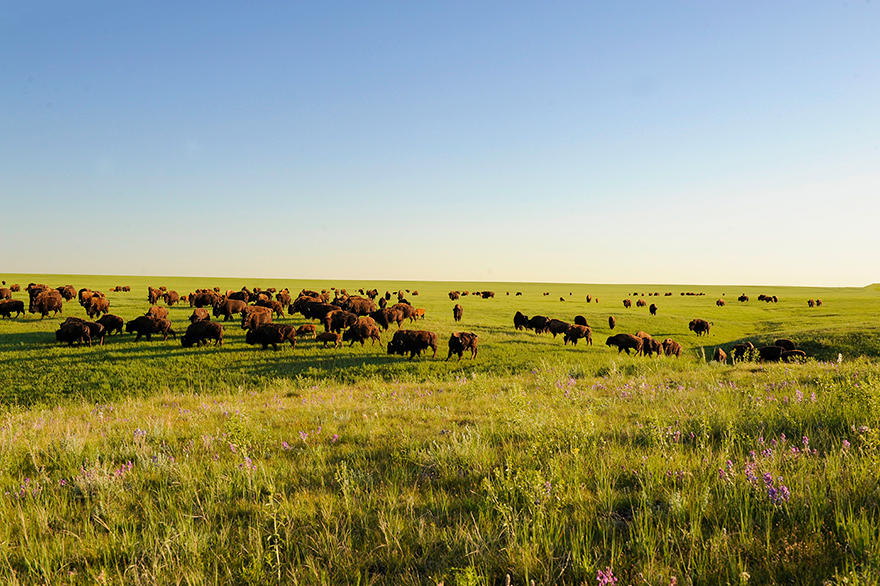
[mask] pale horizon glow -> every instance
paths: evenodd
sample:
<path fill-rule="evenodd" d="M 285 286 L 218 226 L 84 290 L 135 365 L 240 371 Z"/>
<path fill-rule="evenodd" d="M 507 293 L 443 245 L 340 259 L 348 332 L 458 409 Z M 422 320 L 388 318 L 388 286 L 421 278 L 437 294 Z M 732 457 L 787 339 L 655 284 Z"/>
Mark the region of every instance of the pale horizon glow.
<path fill-rule="evenodd" d="M 214 3 L 12 2 L 0 19 L 0 194 L 4 243 L 2 273 L 267 278 L 271 279 L 858 287 L 880 282 L 880 41 L 880 1 L 745 3 L 732 5 L 673 3 L 447 3 L 437 6 L 406 3 Z"/>

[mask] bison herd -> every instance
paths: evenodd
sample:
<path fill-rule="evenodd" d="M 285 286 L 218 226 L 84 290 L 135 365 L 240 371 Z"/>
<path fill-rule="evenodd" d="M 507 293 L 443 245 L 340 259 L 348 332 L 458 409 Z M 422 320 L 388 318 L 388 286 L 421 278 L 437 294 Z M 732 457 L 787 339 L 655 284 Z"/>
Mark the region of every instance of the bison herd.
<path fill-rule="evenodd" d="M 360 295 L 350 295 L 343 289 L 315 291 L 304 289 L 294 298 L 288 290 L 265 289 L 244 287 L 240 290 L 200 289 L 182 294 L 164 287 L 148 287 L 146 299 L 151 306 L 145 313 L 127 321 L 110 313 L 110 302 L 103 293 L 85 288 L 78 290 L 70 285 L 54 288 L 32 282 L 25 288 L 28 298 L 27 312 L 45 317 L 62 315 L 65 302 L 77 299 L 88 319 L 68 316 L 55 333 L 55 340 L 68 346 L 102 344 L 107 335 L 135 334 L 135 342 L 143 338 L 150 342 L 153 335 L 178 339 L 169 319 L 169 308 L 187 303 L 192 310 L 186 331 L 179 339 L 183 348 L 223 345 L 225 323 L 238 319 L 247 344 L 277 350 L 287 342 L 294 349 L 298 338 L 313 338 L 316 343 L 339 348 L 345 343 L 382 344 L 382 334 L 396 324 L 397 329 L 386 347 L 388 355 L 407 356 L 411 360 L 429 350 L 436 358 L 439 335 L 430 331 L 402 328 L 405 321 L 414 324 L 425 318 L 425 310 L 414 306 L 406 299 L 407 294 L 418 297 L 418 291 L 402 290 L 381 295 L 376 289 L 359 291 Z M 593 345 L 592 328 L 583 315 L 575 315 L 572 321 L 538 315 L 529 317 L 517 310 L 513 318 L 515 330 L 562 337 L 563 345 Z M 640 331 L 635 334 L 621 333 L 608 336 L 605 345 L 630 355 L 681 357 L 682 346 L 670 337 L 656 341 L 648 332 Z M 750 341 L 736 344 L 729 349 L 731 362 L 754 360 L 774 362 L 803 360 L 807 354 L 788 339 L 778 339 L 773 345 L 756 348 Z M 455 354 L 460 361 L 467 352 L 473 360 L 477 355 L 477 334 L 470 332 L 453 332 L 448 341 L 447 361 Z M 25 301 L 11 298 L 22 289 L 16 285 L 4 287 L 0 288 L 0 317 L 14 319 L 25 313 Z M 687 328 L 699 337 L 708 336 L 712 323 L 704 319 L 692 319 Z M 495 298 L 494 291 L 456 291 L 447 294 L 452 302 L 469 295 L 485 299 Z M 296 315 L 314 322 L 297 326 L 277 323 L 273 320 Z M 647 307 L 651 316 L 657 315 L 659 305 L 642 300 L 644 294 L 634 293 L 637 307 Z M 713 361 L 727 363 L 728 352 L 718 346 L 713 353 Z M 457 302 L 452 309 L 454 324 L 463 321 L 464 308 Z M 759 295 L 758 300 L 778 304 L 778 296 Z M 618 323 L 614 316 L 608 316 L 608 328 L 613 331 Z M 808 307 L 822 306 L 821 299 L 809 299 Z M 116 286 L 111 292 L 128 292 L 131 288 Z M 632 308 L 631 299 L 623 299 L 624 308 Z M 719 307 L 726 307 L 722 297 L 714 303 Z M 744 294 L 737 298 L 743 304 L 750 299 Z M 323 327 L 323 332 L 316 331 L 316 324 Z M 705 295 L 701 293 L 681 293 L 685 295 Z M 595 301 L 589 294 L 586 302 Z"/>

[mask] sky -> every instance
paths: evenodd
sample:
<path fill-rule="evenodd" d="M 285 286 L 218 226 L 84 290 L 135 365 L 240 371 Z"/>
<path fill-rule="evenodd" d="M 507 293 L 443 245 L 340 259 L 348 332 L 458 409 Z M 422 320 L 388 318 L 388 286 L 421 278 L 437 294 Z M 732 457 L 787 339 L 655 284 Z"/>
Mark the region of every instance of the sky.
<path fill-rule="evenodd" d="M 860 286 L 880 280 L 880 0 L 697 2 L 262 2 L 70 1 L 10 0 L 0 14 L 0 228 L 4 245 L 0 272 L 315 279 Z"/>

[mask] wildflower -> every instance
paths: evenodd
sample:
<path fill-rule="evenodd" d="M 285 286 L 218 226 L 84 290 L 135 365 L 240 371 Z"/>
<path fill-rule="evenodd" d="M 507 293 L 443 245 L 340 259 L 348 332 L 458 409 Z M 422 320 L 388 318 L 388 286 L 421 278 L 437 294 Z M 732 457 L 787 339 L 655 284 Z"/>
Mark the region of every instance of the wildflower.
<path fill-rule="evenodd" d="M 291 449 L 289 444 L 285 441 L 282 441 L 282 449 L 285 450 L 289 450 Z"/>
<path fill-rule="evenodd" d="M 299 435 L 301 439 L 304 443 L 307 441 L 308 437 L 308 433 L 304 431 L 301 431 L 300 430 Z"/>
<path fill-rule="evenodd" d="M 802 443 L 804 447 L 804 448 L 808 448 L 809 440 L 810 439 L 806 436 L 803 436 L 802 439 Z"/>
<path fill-rule="evenodd" d="M 797 390 L 796 393 L 796 399 L 798 403 L 801 403 L 803 400 L 803 393 L 801 390 Z"/>
<path fill-rule="evenodd" d="M 848 451 L 850 449 L 851 445 L 849 441 L 845 439 L 844 439 L 842 443 L 842 445 L 843 449 Z"/>
<path fill-rule="evenodd" d="M 813 391 L 810 396 L 811 402 L 815 403 L 817 401 L 817 397 L 815 392 Z"/>
<path fill-rule="evenodd" d="M 614 576 L 613 572 L 611 567 L 606 567 L 605 571 L 599 570 L 597 572 L 597 578 L 598 586 L 612 586 L 618 582 L 618 578 Z"/>

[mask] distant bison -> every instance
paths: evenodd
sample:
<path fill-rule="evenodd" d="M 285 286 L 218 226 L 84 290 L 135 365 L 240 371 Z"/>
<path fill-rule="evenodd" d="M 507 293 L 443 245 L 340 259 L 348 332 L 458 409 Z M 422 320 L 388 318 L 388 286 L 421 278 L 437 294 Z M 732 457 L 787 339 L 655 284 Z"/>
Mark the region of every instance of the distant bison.
<path fill-rule="evenodd" d="M 655 316 L 656 316 L 658 309 L 657 305 L 652 303 L 649 308 L 650 315 Z"/>
<path fill-rule="evenodd" d="M 461 332 L 457 332 L 451 334 L 448 344 L 449 352 L 446 360 L 448 361 L 453 354 L 457 354 L 460 361 L 465 351 L 471 351 L 471 359 L 475 358 L 477 354 L 477 343 L 478 337 L 475 333 Z"/>
<path fill-rule="evenodd" d="M 610 330 L 611 329 L 612 330 L 615 328 L 616 324 L 616 320 L 613 316 L 609 316 L 608 321 Z"/>
<path fill-rule="evenodd" d="M 340 334 L 333 332 L 324 332 L 317 335 L 315 340 L 318 342 L 323 342 L 326 349 L 327 344 L 332 342 L 336 348 L 341 347 L 342 343 Z"/>
<path fill-rule="evenodd" d="M 147 341 L 151 341 L 152 334 L 163 334 L 163 340 L 167 340 L 168 336 L 170 335 L 176 338 L 176 334 L 171 327 L 171 322 L 166 319 L 153 317 L 146 315 L 136 318 L 126 323 L 126 333 L 137 333 L 135 341 L 139 341 L 141 336 L 145 336 Z"/>
<path fill-rule="evenodd" d="M 591 328 L 585 325 L 577 324 L 570 326 L 565 333 L 564 344 L 570 342 L 574 345 L 577 345 L 578 340 L 584 339 L 588 345 L 592 345 Z"/>
<path fill-rule="evenodd" d="M 436 357 L 437 347 L 437 334 L 432 332 L 415 330 L 398 330 L 388 344 L 387 349 L 387 354 L 396 354 L 401 355 L 410 354 L 410 360 L 428 348 L 433 349 L 433 357 Z"/>
<path fill-rule="evenodd" d="M 207 345 L 209 340 L 214 340 L 214 346 L 222 346 L 224 329 L 222 324 L 209 321 L 204 321 L 200 320 L 192 322 L 181 339 L 181 343 L 184 348 L 188 348 L 194 345 Z"/>
<path fill-rule="evenodd" d="M 609 337 L 606 341 L 606 346 L 614 346 L 618 347 L 618 353 L 625 350 L 628 355 L 630 349 L 634 350 L 637 355 L 641 352 L 643 342 L 642 338 L 629 334 L 622 333 Z"/>
<path fill-rule="evenodd" d="M 710 323 L 705 320 L 701 319 L 693 319 L 689 324 L 689 330 L 694 331 L 698 336 L 703 335 L 708 336 L 710 328 Z"/>
<path fill-rule="evenodd" d="M 516 330 L 523 330 L 528 327 L 529 319 L 526 315 L 523 314 L 519 311 L 517 311 L 514 316 L 514 326 Z"/>
<path fill-rule="evenodd" d="M 270 323 L 248 331 L 245 340 L 247 344 L 251 345 L 260 344 L 265 351 L 270 344 L 276 352 L 278 349 L 278 345 L 285 341 L 289 341 L 291 346 L 295 348 L 296 338 L 295 326 L 283 324 L 274 324 Z"/>
<path fill-rule="evenodd" d="M 682 349 L 681 345 L 677 342 L 670 338 L 668 338 L 663 341 L 662 345 L 664 352 L 666 356 L 675 356 L 676 358 L 680 357 Z"/>
<path fill-rule="evenodd" d="M 624 299 L 623 302 L 623 306 L 626 308 L 631 308 L 632 305 L 631 300 L 627 299 Z"/>
<path fill-rule="evenodd" d="M 716 301 L 716 305 L 719 307 L 723 307 L 727 304 L 726 303 L 724 299 L 719 299 Z"/>
<path fill-rule="evenodd" d="M 460 322 L 462 318 L 463 314 L 463 308 L 460 304 L 456 304 L 453 308 L 453 318 L 455 322 Z"/>
<path fill-rule="evenodd" d="M 636 306 L 639 307 L 644 307 L 648 304 L 647 303 L 646 301 L 642 299 L 638 299 L 636 303 Z"/>
<path fill-rule="evenodd" d="M 193 323 L 197 321 L 210 321 L 210 314 L 207 309 L 201 308 L 195 308 L 192 314 L 189 318 L 189 322 Z"/>
<path fill-rule="evenodd" d="M 180 299 L 179 294 L 175 291 L 171 290 L 165 292 L 162 296 L 165 303 L 169 306 L 179 303 Z"/>
<path fill-rule="evenodd" d="M 119 334 L 123 334 L 124 321 L 121 317 L 111 314 L 106 314 L 96 321 L 104 327 L 107 334 L 111 335 L 115 332 Z"/>
<path fill-rule="evenodd" d="M 458 291 L 449 291 L 448 296 L 451 301 L 455 301 L 459 299 L 460 295 Z"/>
<path fill-rule="evenodd" d="M 744 294 L 740 296 L 739 295 L 738 300 L 740 302 L 747 302 L 749 301 L 749 297 L 746 295 Z"/>
<path fill-rule="evenodd" d="M 12 318 L 12 313 L 16 313 L 16 318 L 25 313 L 24 304 L 23 300 L 5 300 L 0 302 L 0 315 L 4 318 Z"/>

